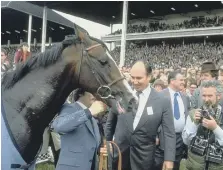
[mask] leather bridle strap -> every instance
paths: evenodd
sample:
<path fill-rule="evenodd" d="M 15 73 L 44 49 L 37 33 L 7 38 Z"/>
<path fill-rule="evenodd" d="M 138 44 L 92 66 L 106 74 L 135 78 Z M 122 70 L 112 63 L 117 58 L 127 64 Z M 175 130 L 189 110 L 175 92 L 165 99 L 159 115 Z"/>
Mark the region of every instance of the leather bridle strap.
<path fill-rule="evenodd" d="M 84 50 L 89 51 L 97 47 L 102 46 L 101 44 L 96 44 L 94 45 L 89 47 Z"/>

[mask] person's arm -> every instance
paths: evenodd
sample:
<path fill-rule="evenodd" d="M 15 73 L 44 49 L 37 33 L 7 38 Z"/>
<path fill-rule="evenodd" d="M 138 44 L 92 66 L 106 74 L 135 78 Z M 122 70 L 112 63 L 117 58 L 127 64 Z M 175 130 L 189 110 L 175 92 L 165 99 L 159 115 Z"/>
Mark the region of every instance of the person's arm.
<path fill-rule="evenodd" d="M 186 121 L 186 124 L 182 132 L 182 137 L 184 144 L 189 145 L 191 141 L 196 134 L 197 133 L 198 125 L 193 122 L 192 123 L 191 117 L 189 114 Z"/>
<path fill-rule="evenodd" d="M 108 116 L 105 128 L 105 137 L 107 141 L 112 141 L 113 139 L 114 134 L 115 132 L 117 121 L 117 114 L 113 112 L 115 111 L 111 109 L 108 115 Z"/>
<path fill-rule="evenodd" d="M 62 109 L 61 113 L 55 119 L 51 125 L 51 128 L 56 132 L 62 134 L 67 133 L 73 130 L 90 119 L 92 117 L 91 112 L 87 109 L 75 110 L 75 108 L 74 108 L 68 104 L 65 104 Z"/>
<path fill-rule="evenodd" d="M 213 129 L 213 133 L 215 134 L 216 141 L 217 140 L 221 147 L 222 145 L 223 147 L 223 130 L 220 126 L 216 126 L 218 127 L 214 130 Z"/>
<path fill-rule="evenodd" d="M 164 98 L 163 101 L 163 110 L 162 123 L 161 127 L 162 126 L 164 137 L 164 161 L 174 161 L 175 159 L 176 141 L 176 137 L 174 125 L 173 115 L 171 111 L 171 107 L 167 98 Z"/>

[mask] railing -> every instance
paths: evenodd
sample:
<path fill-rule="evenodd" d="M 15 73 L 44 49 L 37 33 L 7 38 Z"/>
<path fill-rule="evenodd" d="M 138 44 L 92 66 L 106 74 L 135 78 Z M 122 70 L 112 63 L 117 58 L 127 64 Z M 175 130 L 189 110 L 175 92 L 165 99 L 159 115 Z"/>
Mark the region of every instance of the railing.
<path fill-rule="evenodd" d="M 127 34 L 126 39 L 127 40 L 140 40 L 155 39 L 168 38 L 191 37 L 206 36 L 219 35 L 223 35 L 223 28 L 222 26 L 220 27 L 201 28 L 191 29 L 172 30 L 170 31 L 159 31 L 143 33 L 135 33 Z M 110 42 L 121 41 L 121 34 L 117 35 L 108 35 L 100 38 L 105 42 Z"/>

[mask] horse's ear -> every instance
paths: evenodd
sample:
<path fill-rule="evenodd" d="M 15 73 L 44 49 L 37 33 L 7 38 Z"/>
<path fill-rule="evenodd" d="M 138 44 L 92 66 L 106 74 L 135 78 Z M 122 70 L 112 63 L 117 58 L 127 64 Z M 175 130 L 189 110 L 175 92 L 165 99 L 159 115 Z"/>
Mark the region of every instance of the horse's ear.
<path fill-rule="evenodd" d="M 87 34 L 87 31 L 80 27 L 75 24 L 74 25 L 75 35 L 82 41 L 83 41 Z"/>

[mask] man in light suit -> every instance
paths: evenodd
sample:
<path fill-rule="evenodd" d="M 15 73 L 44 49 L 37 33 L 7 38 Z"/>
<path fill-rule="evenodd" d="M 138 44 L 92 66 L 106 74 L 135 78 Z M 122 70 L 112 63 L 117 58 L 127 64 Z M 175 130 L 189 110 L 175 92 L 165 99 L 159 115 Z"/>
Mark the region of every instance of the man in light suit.
<path fill-rule="evenodd" d="M 98 170 L 97 167 L 98 158 L 97 154 L 100 143 L 100 135 L 98 126 L 96 121 L 94 117 L 96 117 L 101 113 L 103 113 L 106 109 L 106 105 L 100 101 L 96 101 L 93 95 L 80 89 L 77 92 L 79 97 L 78 101 L 72 104 L 64 104 L 60 113 L 55 119 L 52 124 L 51 127 L 53 130 L 61 135 L 61 149 L 59 159 L 57 165 L 56 170 Z"/>
<path fill-rule="evenodd" d="M 182 135 L 183 128 L 184 128 L 189 109 L 190 109 L 190 104 L 188 98 L 184 94 L 180 92 L 182 84 L 183 85 L 185 84 L 183 75 L 179 72 L 178 71 L 174 71 L 169 73 L 168 78 L 168 88 L 167 88 L 160 92 L 161 95 L 166 96 L 169 100 L 169 107 L 171 108 L 171 112 L 174 120 L 174 124 L 176 136 L 176 149 L 175 147 L 176 152 L 174 164 L 174 170 L 179 170 L 180 162 L 183 157 L 186 153 L 186 147 L 183 142 Z M 162 166 L 164 159 L 164 149 L 165 144 L 164 135 L 162 126 L 161 126 L 158 131 L 157 147 L 155 157 L 155 162 L 154 169 L 158 170 L 162 170 Z"/>
<path fill-rule="evenodd" d="M 169 101 L 164 97 L 162 96 L 152 88 L 151 89 L 150 84 L 152 69 L 148 62 L 138 61 L 133 66 L 131 70 L 131 78 L 132 84 L 135 90 L 136 94 L 141 93 L 139 96 L 138 107 L 134 110 L 130 113 L 117 116 L 112 109 L 108 116 L 105 133 L 106 138 L 107 142 L 113 140 L 114 135 L 114 141 L 119 147 L 121 151 L 122 155 L 122 170 L 153 170 L 152 166 L 154 161 L 154 157 L 156 145 L 155 144 L 156 136 L 158 128 L 161 124 L 164 130 L 165 148 L 165 155 L 163 167 L 165 170 L 173 168 L 173 163 L 175 156 L 175 144 L 176 140 L 174 131 L 173 118 L 169 105 Z M 115 150 L 113 169 L 116 169 L 117 165 L 117 154 Z"/>

